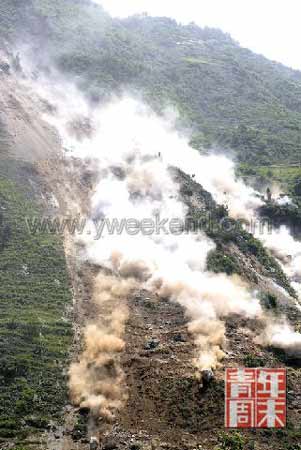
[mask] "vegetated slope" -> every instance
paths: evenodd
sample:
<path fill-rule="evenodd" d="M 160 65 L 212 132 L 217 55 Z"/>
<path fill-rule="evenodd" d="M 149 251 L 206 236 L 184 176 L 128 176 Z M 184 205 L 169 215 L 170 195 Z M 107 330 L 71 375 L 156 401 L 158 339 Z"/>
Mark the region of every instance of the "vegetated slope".
<path fill-rule="evenodd" d="M 227 209 L 223 205 L 219 205 L 215 202 L 210 194 L 206 191 L 188 175 L 176 170 L 175 173 L 175 178 L 181 185 L 181 195 L 184 202 L 189 208 L 189 217 L 193 218 L 194 222 L 198 224 L 206 224 L 202 229 L 216 244 L 216 248 L 209 253 L 207 264 L 209 270 L 216 273 L 223 272 L 229 275 L 235 273 L 243 277 L 253 284 L 261 285 L 260 281 L 263 277 L 270 281 L 274 282 L 279 286 L 286 290 L 288 294 L 294 296 L 295 293 L 291 286 L 289 281 L 278 262 L 269 253 L 264 247 L 263 244 L 250 233 L 244 229 L 241 223 L 229 217 Z"/>
<path fill-rule="evenodd" d="M 0 141 L 0 306 L 1 310 L 0 329 L 0 447 L 5 448 L 11 444 L 13 438 L 20 442 L 28 440 L 39 430 L 44 430 L 54 420 L 60 422 L 62 418 L 62 410 L 67 400 L 67 395 L 65 370 L 72 338 L 72 325 L 67 310 L 71 303 L 71 295 L 62 239 L 58 236 L 47 234 L 33 234 L 27 225 L 26 218 L 40 217 L 50 210 L 46 200 L 45 182 L 38 173 L 36 163 L 48 158 L 56 155 L 57 143 L 52 133 L 43 122 L 39 120 L 35 103 L 26 96 L 14 78 L 8 74 L 0 73 L 1 118 Z"/>
<path fill-rule="evenodd" d="M 181 122 L 194 130 L 193 144 L 197 147 L 217 144 L 235 151 L 239 160 L 254 164 L 269 164 L 273 162 L 299 160 L 301 145 L 300 130 L 301 122 L 301 73 L 272 62 L 241 47 L 227 35 L 216 29 L 202 29 L 195 25 L 181 26 L 171 19 L 136 16 L 124 20 L 112 19 L 97 5 L 88 0 L 59 0 L 55 2 L 48 0 L 30 0 L 26 2 L 5 0 L 1 3 L 0 16 L 0 30 L 2 36 L 14 42 L 27 43 L 36 47 L 35 55 L 40 54 L 40 59 L 50 67 L 54 64 L 70 76 L 74 76 L 79 85 L 95 100 L 108 98 L 112 93 L 127 89 L 138 90 L 159 110 L 171 104 L 177 106 L 181 113 Z"/>
<path fill-rule="evenodd" d="M 24 218 L 24 210 L 30 215 L 39 213 L 34 208 L 34 200 L 25 200 L 23 192 L 10 179 L 0 176 L 0 190 L 1 220 L 0 234 L 1 238 L 0 259 L 0 298 L 1 310 L 0 333 L 0 346 L 1 350 L 0 365 L 1 388 L 0 395 L 1 402 L 0 415 L 0 440 L 16 436 L 21 440 L 36 429 L 45 428 L 51 419 L 61 420 L 61 411 L 67 400 L 67 393 L 65 385 L 64 367 L 71 341 L 72 332 L 70 321 L 64 316 L 67 304 L 71 302 L 63 248 L 56 236 L 46 235 L 33 236 L 27 228 Z"/>

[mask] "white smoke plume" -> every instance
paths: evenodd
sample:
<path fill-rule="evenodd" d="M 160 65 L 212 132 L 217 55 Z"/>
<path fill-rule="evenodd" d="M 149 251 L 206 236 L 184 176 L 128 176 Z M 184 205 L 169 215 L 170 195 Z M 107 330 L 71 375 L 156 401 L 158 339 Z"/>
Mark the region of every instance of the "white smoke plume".
<path fill-rule="evenodd" d="M 262 235 L 261 239 L 267 248 L 269 248 L 274 255 L 282 262 L 287 273 L 291 277 L 297 276 L 301 276 L 301 242 L 296 241 L 291 234 L 289 230 L 286 226 L 281 226 L 280 228 L 275 230 L 270 234 Z"/>
<path fill-rule="evenodd" d="M 140 220 L 157 216 L 164 218 L 184 218 L 187 210 L 179 199 L 177 186 L 170 176 L 169 167 L 174 165 L 191 174 L 207 188 L 217 193 L 226 188 L 234 210 L 238 210 L 240 202 L 245 202 L 237 195 L 241 185 L 233 178 L 233 165 L 222 157 L 202 157 L 194 150 L 189 147 L 185 139 L 172 130 L 170 124 L 155 116 L 146 108 L 129 98 L 96 112 L 93 119 L 95 132 L 92 138 L 71 144 L 78 156 L 92 158 L 97 161 L 100 173 L 100 180 L 91 199 L 91 218 L 98 219 L 104 216 L 121 220 L 125 217 Z M 181 304 L 189 320 L 189 330 L 194 337 L 197 348 L 196 365 L 201 369 L 216 367 L 223 356 L 222 349 L 225 343 L 225 332 L 222 318 L 232 314 L 240 314 L 247 317 L 259 317 L 262 313 L 258 299 L 238 277 L 211 274 L 206 271 L 206 259 L 208 252 L 214 248 L 214 243 L 202 234 L 142 234 L 134 235 L 103 232 L 101 239 L 95 240 L 88 236 L 84 236 L 88 259 L 111 270 L 122 277 L 131 276 L 161 297 L 168 298 Z M 254 205 L 258 202 L 246 194 L 247 204 Z M 246 213 L 248 207 L 240 206 Z M 222 163 L 224 167 L 216 174 Z M 242 192 L 248 192 L 248 188 L 244 187 Z"/>
<path fill-rule="evenodd" d="M 169 167 L 174 166 L 191 175 L 211 194 L 218 203 L 227 204 L 231 216 L 249 221 L 262 201 L 254 190 L 235 178 L 234 164 L 225 157 L 215 155 L 203 156 L 189 146 L 187 138 L 178 134 L 168 120 L 157 117 L 149 109 L 132 99 L 117 100 L 102 108 L 90 108 L 76 91 L 73 97 L 67 89 L 60 97 L 42 88 L 40 93 L 56 106 L 56 113 L 49 118 L 59 131 L 65 148 L 78 158 L 93 160 L 99 175 L 99 181 L 95 187 L 90 203 L 91 228 L 103 218 L 139 220 L 161 218 L 185 218 L 188 208 L 179 200 L 179 187 L 170 176 Z M 86 259 L 111 271 L 113 284 L 117 283 L 118 289 L 100 290 L 100 299 L 104 295 L 109 302 L 128 296 L 128 289 L 121 283 L 130 281 L 131 288 L 136 282 L 160 296 L 182 304 L 189 322 L 188 328 L 194 339 L 197 351 L 195 363 L 199 370 L 218 367 L 224 355 L 225 337 L 224 317 L 234 314 L 254 318 L 263 318 L 263 312 L 255 293 L 237 277 L 209 273 L 206 269 L 206 259 L 209 251 L 214 248 L 214 243 L 203 234 L 180 233 L 176 234 L 164 233 L 111 233 L 105 228 L 97 241 L 90 234 L 81 238 L 86 250 Z M 123 350 L 122 331 L 114 320 L 105 325 L 100 320 L 87 327 L 85 334 L 85 349 L 78 363 L 71 366 L 70 373 L 70 386 L 73 399 L 76 404 L 87 405 L 96 413 L 110 418 L 125 400 L 121 370 L 117 369 L 114 386 L 110 385 L 107 367 L 118 359 L 118 354 Z M 287 334 L 267 332 L 261 343 L 267 345 L 273 343 L 286 346 Z M 120 321 L 124 326 L 125 314 Z"/>
<path fill-rule="evenodd" d="M 301 334 L 294 331 L 290 325 L 284 320 L 280 323 L 269 323 L 265 329 L 261 336 L 256 339 L 257 343 L 265 346 L 269 346 L 280 349 L 284 350 L 289 356 L 301 358 Z"/>
<path fill-rule="evenodd" d="M 293 203 L 291 199 L 292 198 L 289 198 L 286 194 L 285 196 L 277 198 L 276 201 L 277 204 L 281 206 L 290 205 L 294 204 Z"/>

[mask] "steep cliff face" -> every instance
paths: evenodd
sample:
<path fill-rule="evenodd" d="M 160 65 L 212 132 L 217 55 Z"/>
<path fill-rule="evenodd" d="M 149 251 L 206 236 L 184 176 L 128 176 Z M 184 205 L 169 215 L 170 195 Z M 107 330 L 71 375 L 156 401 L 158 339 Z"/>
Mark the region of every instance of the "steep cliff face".
<path fill-rule="evenodd" d="M 9 64 L 7 72 L 1 69 L 0 76 L 0 93 L 1 109 L 0 113 L 1 133 L 1 158 L 10 157 L 18 160 L 30 163 L 34 163 L 56 157 L 60 149 L 59 139 L 56 133 L 42 120 L 41 115 L 43 111 L 43 107 L 42 103 L 39 104 L 38 99 L 34 97 L 34 93 L 26 89 L 26 85 L 20 83 L 13 72 L 11 60 L 3 51 L 0 55 L 0 59 L 2 66 Z"/>

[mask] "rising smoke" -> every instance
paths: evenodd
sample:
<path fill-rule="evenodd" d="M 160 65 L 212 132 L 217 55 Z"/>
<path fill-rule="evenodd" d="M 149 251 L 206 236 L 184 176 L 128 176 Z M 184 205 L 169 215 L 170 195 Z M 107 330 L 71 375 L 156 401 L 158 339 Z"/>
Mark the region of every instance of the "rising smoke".
<path fill-rule="evenodd" d="M 71 398 L 76 405 L 89 409 L 95 417 L 101 416 L 108 421 L 113 420 L 116 412 L 122 407 L 127 398 L 123 374 L 119 361 L 121 352 L 124 350 L 125 344 L 123 340 L 124 328 L 128 313 L 126 301 L 127 297 L 135 287 L 135 282 L 131 279 L 122 279 L 114 276 L 99 274 L 95 281 L 94 290 L 94 302 L 98 309 L 98 316 L 95 321 L 87 326 L 84 332 L 84 342 L 85 348 L 81 355 L 79 361 L 72 364 L 69 371 Z"/>
<path fill-rule="evenodd" d="M 70 390 L 75 404 L 87 406 L 97 415 L 111 419 L 124 402 L 126 397 L 122 372 L 119 363 L 119 357 L 124 348 L 123 336 L 126 317 L 125 309 L 126 299 L 132 289 L 141 288 L 150 290 L 161 298 L 167 298 L 182 305 L 188 320 L 188 327 L 196 346 L 195 366 L 200 370 L 218 367 L 223 358 L 226 344 L 224 319 L 233 314 L 266 320 L 256 294 L 238 277 L 210 273 L 206 269 L 207 255 L 216 245 L 201 232 L 196 234 L 165 235 L 141 234 L 136 235 L 103 233 L 100 240 L 94 240 L 91 234 L 80 238 L 85 249 L 85 259 L 109 271 L 111 276 L 101 275 L 95 286 L 94 300 L 96 305 L 101 306 L 99 315 L 93 324 L 88 325 L 84 334 L 85 347 L 78 362 L 70 367 Z M 218 203 L 227 204 L 232 217 L 250 220 L 262 202 L 256 192 L 235 178 L 233 163 L 223 156 L 203 156 L 189 146 L 187 139 L 176 132 L 169 120 L 157 117 L 144 106 L 129 98 L 114 101 L 104 108 L 91 109 L 77 92 L 73 91 L 78 102 L 69 103 L 70 94 L 63 93 L 59 97 L 40 87 L 40 92 L 56 105 L 56 113 L 49 118 L 59 131 L 64 145 L 72 155 L 82 159 L 92 159 L 100 178 L 89 198 L 91 227 L 103 217 L 120 219 L 125 218 L 141 220 L 158 216 L 168 218 L 185 218 L 188 209 L 180 200 L 179 187 L 171 177 L 169 169 L 172 165 L 191 175 L 211 194 Z M 263 345 L 271 345 L 291 351 L 297 346 L 301 335 L 293 332 L 286 323 L 268 323 L 265 331 L 257 340 Z M 103 305 L 109 305 L 110 314 L 103 315 Z M 79 119 L 79 109 L 84 113 Z M 272 249 L 272 244 L 266 243 Z"/>
<path fill-rule="evenodd" d="M 300 358 L 301 356 L 301 334 L 294 331 L 284 318 L 281 323 L 273 323 L 273 321 L 268 324 L 264 331 L 255 341 L 260 344 L 265 346 L 269 346 L 280 349 L 284 351 L 291 357 Z"/>

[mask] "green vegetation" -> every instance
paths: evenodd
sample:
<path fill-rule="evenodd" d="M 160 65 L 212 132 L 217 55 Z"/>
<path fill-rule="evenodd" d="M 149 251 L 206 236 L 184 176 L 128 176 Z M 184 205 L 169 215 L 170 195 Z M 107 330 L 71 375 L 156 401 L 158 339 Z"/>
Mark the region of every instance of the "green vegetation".
<path fill-rule="evenodd" d="M 291 186 L 294 185 L 297 180 L 301 180 L 301 167 L 297 166 L 284 165 L 268 166 L 259 166 L 242 163 L 239 167 L 239 172 L 237 173 L 247 176 L 255 176 L 262 177 L 262 179 L 269 183 L 272 181 L 276 182 L 283 187 L 285 193 L 287 193 L 287 189 Z"/>
<path fill-rule="evenodd" d="M 240 433 L 236 432 L 231 432 L 233 433 L 222 433 L 219 437 L 220 445 L 218 449 L 219 450 L 245 450 L 246 440 L 244 436 Z"/>
<path fill-rule="evenodd" d="M 34 429 L 44 429 L 52 418 L 61 419 L 61 412 L 67 398 L 66 381 L 64 371 L 72 336 L 71 324 L 65 314 L 66 308 L 70 303 L 71 297 L 62 244 L 55 235 L 31 235 L 27 229 L 24 214 L 38 214 L 37 208 L 25 196 L 15 184 L 7 179 L 0 177 L 0 212 L 1 216 L 0 231 L 0 305 L 1 309 L 0 328 L 0 438 L 24 437 Z"/>
<path fill-rule="evenodd" d="M 238 175 L 248 178 L 256 185 L 268 186 L 270 187 L 274 184 L 280 187 L 282 196 L 286 195 L 291 199 L 291 203 L 283 204 L 279 204 L 277 194 L 273 194 L 272 201 L 266 201 L 264 205 L 259 209 L 259 213 L 262 217 L 269 218 L 274 227 L 279 228 L 282 224 L 289 227 L 293 235 L 300 238 L 301 232 L 301 214 L 300 210 L 301 204 L 301 167 L 297 166 L 296 167 L 290 166 L 262 167 L 252 166 L 248 164 L 240 164 L 237 171 Z"/>
<path fill-rule="evenodd" d="M 22 445 L 18 445 L 14 447 L 14 450 L 29 450 L 29 448 Z"/>
<path fill-rule="evenodd" d="M 253 368 L 260 367 L 265 365 L 265 360 L 253 354 L 248 354 L 244 357 L 243 361 L 243 365 L 246 367 Z"/>
<path fill-rule="evenodd" d="M 257 186 L 269 186 L 276 185 L 281 188 L 281 193 L 289 196 L 297 206 L 301 206 L 301 167 L 296 165 L 287 165 L 263 166 L 259 166 L 243 163 L 238 165 L 237 166 L 236 174 L 250 181 Z"/>
<path fill-rule="evenodd" d="M 278 227 L 281 225 L 286 225 L 290 227 L 293 233 L 300 233 L 301 229 L 301 212 L 300 208 L 296 207 L 294 204 L 280 205 L 275 202 L 268 202 L 260 208 L 260 213 L 262 217 L 268 217 L 272 222 L 274 226 Z"/>
<path fill-rule="evenodd" d="M 301 430 L 300 426 L 296 427 L 292 425 L 288 417 L 287 427 L 283 429 L 274 430 L 273 429 L 271 434 L 276 435 L 279 443 L 280 445 L 280 449 L 289 450 L 300 450 Z"/>
<path fill-rule="evenodd" d="M 201 230 L 216 243 L 216 251 L 210 253 L 207 262 L 207 267 L 211 270 L 215 271 L 215 263 L 217 266 L 216 270 L 228 273 L 243 273 L 248 276 L 253 282 L 257 282 L 257 276 L 245 266 L 243 262 L 239 261 L 232 249 L 233 245 L 242 253 L 248 262 L 260 263 L 262 267 L 262 273 L 266 276 L 271 278 L 291 295 L 296 297 L 296 294 L 280 265 L 270 253 L 265 248 L 261 242 L 245 229 L 242 222 L 229 217 L 228 209 L 225 206 L 216 204 L 211 195 L 198 184 L 193 181 L 191 177 L 178 170 L 174 170 L 174 176 L 176 181 L 180 183 L 181 187 L 180 192 L 188 208 L 187 218 L 189 218 L 186 224 L 187 228 L 193 231 Z M 194 193 L 200 200 L 201 207 L 198 208 L 189 200 Z"/>
<path fill-rule="evenodd" d="M 266 249 L 261 242 L 250 233 L 244 229 L 242 224 L 238 221 L 229 217 L 226 208 L 216 205 L 211 199 L 210 206 L 210 227 L 204 230 L 208 236 L 214 241 L 217 246 L 217 251 L 210 254 L 207 263 L 207 267 L 215 271 L 215 263 L 217 266 L 216 271 L 220 271 L 228 273 L 241 273 L 242 269 L 233 255 L 228 254 L 230 244 L 235 244 L 242 253 L 250 259 L 255 258 L 263 267 L 265 275 L 273 279 L 291 295 L 296 297 L 296 294 L 280 265 Z M 191 208 L 188 215 L 194 220 L 190 226 L 195 230 L 203 222 L 208 223 L 208 215 L 206 210 Z"/>
<path fill-rule="evenodd" d="M 33 48 L 40 50 L 34 55 L 50 55 L 55 65 L 74 79 L 78 85 L 92 100 L 107 99 L 114 93 L 138 91 L 156 110 L 161 111 L 167 106 L 173 105 L 179 109 L 181 118 L 179 126 L 187 126 L 193 130 L 192 144 L 197 148 L 218 144 L 226 149 L 232 149 L 240 162 L 266 166 L 276 162 L 298 162 L 301 148 L 301 73 L 272 62 L 241 47 L 227 35 L 218 30 L 208 28 L 202 29 L 194 24 L 183 26 L 168 18 L 153 18 L 146 15 L 136 16 L 123 20 L 113 19 L 98 6 L 89 0 L 28 0 L 25 6 L 23 0 L 2 0 L 0 7 L 0 36 L 14 42 L 21 40 L 32 44 Z M 40 56 L 41 67 L 49 65 L 49 61 Z"/>
<path fill-rule="evenodd" d="M 225 254 L 221 249 L 215 249 L 210 252 L 207 257 L 207 269 L 212 272 L 218 273 L 223 272 L 229 275 L 235 273 L 240 274 L 241 272 L 239 265 L 234 256 Z"/>
<path fill-rule="evenodd" d="M 291 296 L 296 296 L 295 290 L 291 287 L 290 283 L 279 264 L 268 252 L 260 241 L 256 239 L 253 235 L 241 228 L 240 230 L 236 228 L 236 232 L 227 233 L 221 236 L 221 239 L 225 239 L 229 242 L 234 242 L 242 252 L 246 255 L 250 257 L 255 256 L 262 265 L 266 271 L 266 275 L 272 278 L 281 286 L 289 292 Z"/>
<path fill-rule="evenodd" d="M 275 310 L 277 307 L 277 297 L 273 294 L 269 293 L 265 293 L 264 295 L 263 293 L 262 300 L 264 305 L 267 309 L 271 309 Z"/>
<path fill-rule="evenodd" d="M 82 413 L 77 416 L 76 421 L 73 428 L 72 435 L 73 439 L 76 441 L 80 439 L 84 436 L 87 436 L 88 430 L 88 421 L 89 419 L 87 415 L 88 414 Z"/>

